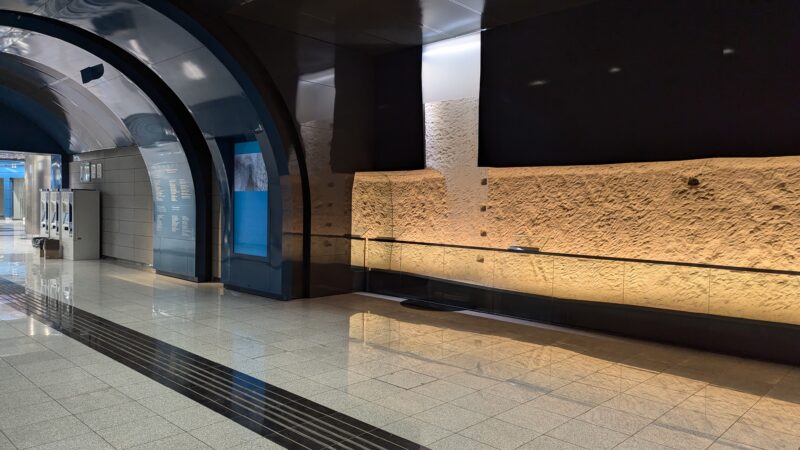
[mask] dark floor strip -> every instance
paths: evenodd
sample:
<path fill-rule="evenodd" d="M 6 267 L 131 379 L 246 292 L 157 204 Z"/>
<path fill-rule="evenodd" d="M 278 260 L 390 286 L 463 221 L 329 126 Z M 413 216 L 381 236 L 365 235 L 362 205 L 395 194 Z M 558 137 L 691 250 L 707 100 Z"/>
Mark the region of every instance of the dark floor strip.
<path fill-rule="evenodd" d="M 36 292 L 29 291 L 24 286 L 0 278 L 0 301 L 48 325 L 66 335 L 231 419 L 272 441 L 289 448 L 420 449 L 424 447 L 267 383 L 169 344 Z"/>

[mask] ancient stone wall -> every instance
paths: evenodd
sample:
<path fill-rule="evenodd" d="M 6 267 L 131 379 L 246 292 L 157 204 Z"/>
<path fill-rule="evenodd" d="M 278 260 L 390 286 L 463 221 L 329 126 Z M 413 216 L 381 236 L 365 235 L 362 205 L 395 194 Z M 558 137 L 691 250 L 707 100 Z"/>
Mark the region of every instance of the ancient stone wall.
<path fill-rule="evenodd" d="M 425 105 L 428 170 L 356 174 L 353 187 L 353 233 L 424 243 L 440 243 L 502 249 L 515 245 L 576 256 L 521 255 L 485 250 L 468 250 L 395 243 L 370 243 L 356 258 L 376 267 L 421 274 L 516 291 L 573 299 L 607 302 L 800 324 L 800 276 L 721 269 L 589 259 L 578 256 L 601 256 L 736 267 L 800 271 L 800 156 L 767 158 L 725 158 L 684 161 L 560 167 L 477 168 L 477 136 L 467 130 L 475 125 L 477 105 L 473 98 Z"/>
<path fill-rule="evenodd" d="M 473 176 L 454 182 L 442 173 L 432 169 L 410 172 L 358 173 L 353 188 L 353 229 L 363 233 L 371 229 L 373 236 L 389 236 L 405 240 L 504 248 L 514 245 L 532 246 L 548 252 L 786 270 L 800 270 L 800 157 L 740 158 L 594 166 L 487 169 L 487 198 L 452 195 L 452 184 L 474 185 L 478 192 L 484 178 Z"/>

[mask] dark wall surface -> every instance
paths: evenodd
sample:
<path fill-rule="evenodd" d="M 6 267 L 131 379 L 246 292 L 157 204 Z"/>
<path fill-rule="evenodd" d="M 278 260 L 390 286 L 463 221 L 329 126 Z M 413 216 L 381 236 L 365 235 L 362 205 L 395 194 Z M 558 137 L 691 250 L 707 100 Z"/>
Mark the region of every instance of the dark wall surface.
<path fill-rule="evenodd" d="M 230 14 L 227 18 L 229 27 L 238 33 L 275 82 L 282 99 L 293 115 L 302 140 L 309 179 L 311 222 L 311 247 L 310 292 L 313 297 L 361 289 L 356 285 L 359 275 L 352 272 L 349 235 L 360 231 L 352 229 L 352 184 L 356 172 L 379 170 L 407 170 L 424 168 L 424 149 L 420 70 L 421 64 L 421 47 L 413 47 L 409 49 L 379 53 L 334 44 Z M 291 232 L 297 233 L 303 231 L 296 226 Z"/>
<path fill-rule="evenodd" d="M 530 166 L 588 164 L 689 159 L 711 157 L 787 155 L 800 153 L 800 64 L 796 64 L 800 45 L 800 2 L 785 0 L 605 0 L 483 32 L 482 53 L 480 139 L 480 164 L 486 166 Z"/>
<path fill-rule="evenodd" d="M 236 16 L 228 16 L 229 24 L 248 44 L 275 81 L 284 100 L 300 125 L 319 126 L 323 123 L 332 124 L 332 137 L 330 159 L 332 170 L 339 173 L 376 170 L 410 170 L 424 168 L 424 143 L 421 74 L 421 46 L 378 53 L 358 48 L 340 46 Z"/>
<path fill-rule="evenodd" d="M 418 46 L 380 56 L 375 59 L 375 80 L 376 84 L 375 117 L 374 170 L 409 170 L 425 168 L 423 109 L 421 72 L 422 68 L 422 47 Z"/>
<path fill-rule="evenodd" d="M 14 151 L 18 151 L 48 153 L 59 153 L 64 151 L 64 142 L 58 142 L 52 137 L 50 133 L 44 130 L 37 124 L 20 114 L 18 110 L 0 104 L 0 149 Z"/>

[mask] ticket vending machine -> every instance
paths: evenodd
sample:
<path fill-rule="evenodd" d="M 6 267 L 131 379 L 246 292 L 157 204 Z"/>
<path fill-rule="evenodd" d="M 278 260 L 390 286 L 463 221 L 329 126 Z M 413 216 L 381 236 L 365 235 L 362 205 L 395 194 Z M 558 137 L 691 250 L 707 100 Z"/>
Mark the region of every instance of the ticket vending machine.
<path fill-rule="evenodd" d="M 41 236 L 45 237 L 49 237 L 50 233 L 49 213 L 49 209 L 50 199 L 49 200 L 50 190 L 41 190 L 40 193 L 40 230 Z"/>
<path fill-rule="evenodd" d="M 60 204 L 61 200 L 59 191 L 49 191 L 49 204 L 48 208 L 49 220 L 49 239 L 60 240 L 60 232 L 61 228 L 60 223 Z"/>
<path fill-rule="evenodd" d="M 100 258 L 100 195 L 98 191 L 92 190 L 61 191 L 60 207 L 61 213 L 61 239 L 64 258 L 70 260 L 87 260 Z"/>

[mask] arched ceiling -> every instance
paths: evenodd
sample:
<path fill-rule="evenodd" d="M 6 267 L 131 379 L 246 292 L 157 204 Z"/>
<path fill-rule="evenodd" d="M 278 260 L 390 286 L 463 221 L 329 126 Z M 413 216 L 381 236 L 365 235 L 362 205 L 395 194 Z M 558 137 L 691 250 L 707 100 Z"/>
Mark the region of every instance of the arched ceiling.
<path fill-rule="evenodd" d="M 35 61 L 12 53 L 0 52 L 0 89 L 3 93 L 0 99 L 6 106 L 19 112 L 48 133 L 60 146 L 63 151 L 77 153 L 94 150 L 128 146 L 134 145 L 134 141 L 121 119 L 87 89 L 62 73 Z"/>
<path fill-rule="evenodd" d="M 125 123 L 134 141 L 141 149 L 153 181 L 153 168 L 176 164 L 185 168 L 182 185 L 193 186 L 194 191 L 179 195 L 187 204 L 155 206 L 169 212 L 169 221 L 194 225 L 165 231 L 163 236 L 156 230 L 157 240 L 166 246 L 163 252 L 155 251 L 156 267 L 161 255 L 171 268 L 156 269 L 193 278 L 207 279 L 209 268 L 205 235 L 210 222 L 206 197 L 210 196 L 211 160 L 202 160 L 210 155 L 224 194 L 228 185 L 224 164 L 218 145 L 218 138 L 238 138 L 258 141 L 269 177 L 270 214 L 268 230 L 275 245 L 271 248 L 263 292 L 282 298 L 294 296 L 305 284 L 291 282 L 293 273 L 283 273 L 284 255 L 307 254 L 307 244 L 302 251 L 292 249 L 293 241 L 282 239 L 282 230 L 289 224 L 300 223 L 304 228 L 308 222 L 307 183 L 303 177 L 305 165 L 291 162 L 302 159 L 299 137 L 285 109 L 278 103 L 279 119 L 275 120 L 275 99 L 267 93 L 271 88 L 263 69 L 245 68 L 203 25 L 168 2 L 145 0 L 0 0 L 0 51 L 21 55 L 57 70 L 78 83 L 81 69 L 103 63 L 96 54 L 119 64 L 116 68 L 126 73 L 126 77 L 106 64 L 106 74 L 84 86 Z M 145 152 L 141 131 L 164 130 L 156 139 L 179 141 L 184 147 L 151 145 L 152 151 Z M 167 122 L 139 88 L 150 94 L 172 122 Z M 178 209 L 186 212 L 176 216 Z"/>
<path fill-rule="evenodd" d="M 146 146 L 158 141 L 176 141 L 175 134 L 157 107 L 133 82 L 100 58 L 74 45 L 53 37 L 25 30 L 5 27 L 0 30 L 4 37 L 0 41 L 0 51 L 6 64 L 0 63 L 0 72 L 5 68 L 6 79 L 10 81 L 6 88 L 33 101 L 65 125 L 69 134 L 69 145 L 65 150 L 75 153 L 133 145 Z M 99 79 L 83 84 L 80 75 L 82 68 L 103 64 L 105 74 Z M 140 126 L 143 121 L 149 126 Z"/>
<path fill-rule="evenodd" d="M 20 113 L 18 108 L 6 106 L 6 103 L 0 102 L 0 149 L 15 151 L 46 153 L 64 153 L 63 142 L 56 140 L 51 130 L 46 130 L 27 116 Z M 0 159 L 8 159 L 8 156 L 4 156 L 4 152 L 0 152 Z M 5 97 L 7 93 L 0 89 L 0 97 Z"/>
<path fill-rule="evenodd" d="M 338 45 L 361 48 L 377 52 L 395 50 L 402 47 L 426 44 L 518 21 L 600 0 L 412 0 L 392 1 L 360 0 L 312 0 L 298 1 L 276 0 L 205 0 L 201 2 L 188 0 L 172 0 L 179 4 L 190 3 L 194 7 L 211 11 L 233 23 L 241 20 L 254 21 Z"/>

